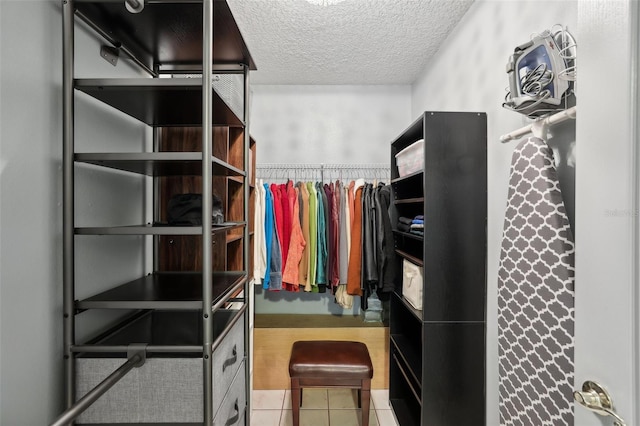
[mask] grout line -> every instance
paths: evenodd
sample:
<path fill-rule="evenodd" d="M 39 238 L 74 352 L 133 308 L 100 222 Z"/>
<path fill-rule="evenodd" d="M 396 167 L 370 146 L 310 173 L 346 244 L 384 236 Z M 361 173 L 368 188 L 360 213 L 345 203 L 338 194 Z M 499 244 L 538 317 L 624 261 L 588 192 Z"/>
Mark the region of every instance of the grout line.
<path fill-rule="evenodd" d="M 286 388 L 283 393 L 283 397 L 282 401 L 281 410 L 285 409 L 284 408 L 284 404 L 286 400 L 286 392 L 287 394 Z"/>

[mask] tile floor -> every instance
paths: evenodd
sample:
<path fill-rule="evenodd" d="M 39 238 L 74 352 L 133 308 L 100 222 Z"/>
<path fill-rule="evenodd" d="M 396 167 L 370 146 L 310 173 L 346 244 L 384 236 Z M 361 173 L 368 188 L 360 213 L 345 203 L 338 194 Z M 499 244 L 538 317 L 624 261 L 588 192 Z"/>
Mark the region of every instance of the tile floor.
<path fill-rule="evenodd" d="M 300 426 L 361 426 L 361 412 L 357 407 L 357 391 L 347 389 L 304 389 L 300 416 Z M 289 390 L 253 390 L 253 399 L 252 413 L 250 425 L 258 426 L 292 426 L 291 394 Z M 388 404 L 388 390 L 371 390 L 371 406 L 369 426 L 397 426 L 393 415 Z"/>

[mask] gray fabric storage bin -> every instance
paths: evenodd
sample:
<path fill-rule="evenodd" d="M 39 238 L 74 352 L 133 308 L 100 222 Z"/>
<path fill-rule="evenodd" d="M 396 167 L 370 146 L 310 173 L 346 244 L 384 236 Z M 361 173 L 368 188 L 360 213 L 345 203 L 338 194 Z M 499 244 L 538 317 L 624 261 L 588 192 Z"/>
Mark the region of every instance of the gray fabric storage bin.
<path fill-rule="evenodd" d="M 235 426 L 242 425 L 241 421 L 244 417 L 246 406 L 246 385 L 244 363 L 238 371 L 217 413 L 214 417 L 213 426 Z"/>
<path fill-rule="evenodd" d="M 121 380 L 102 396 L 77 419 L 79 424 L 105 423 L 201 423 L 203 419 L 203 389 L 202 382 L 203 360 L 200 353 L 185 354 L 149 354 L 144 366 L 133 369 Z M 95 343 L 117 345 L 132 343 L 196 345 L 201 344 L 201 311 L 152 311 L 135 320 L 101 341 Z M 244 317 L 242 314 L 214 352 L 213 373 L 213 402 L 215 415 L 244 359 Z M 126 354 L 84 354 L 76 359 L 76 376 L 77 398 L 80 398 L 126 361 Z M 225 310 L 214 313 L 214 340 L 220 335 L 238 312 Z M 242 394 L 247 393 L 243 385 Z M 234 346 L 237 352 L 233 356 Z"/>
<path fill-rule="evenodd" d="M 78 419 L 78 423 L 122 423 L 165 422 L 202 422 L 203 415 L 202 404 L 202 358 L 149 358 L 141 368 L 135 368 L 84 412 Z M 83 395 L 90 390 L 125 361 L 125 359 L 101 358 L 83 358 L 76 361 L 77 395 Z"/>
<path fill-rule="evenodd" d="M 228 334 L 214 352 L 213 373 L 213 380 L 214 386 L 213 390 L 214 410 L 214 416 L 216 415 L 225 395 L 230 387 L 233 380 L 244 358 L 244 321 L 241 317 L 232 328 Z"/>

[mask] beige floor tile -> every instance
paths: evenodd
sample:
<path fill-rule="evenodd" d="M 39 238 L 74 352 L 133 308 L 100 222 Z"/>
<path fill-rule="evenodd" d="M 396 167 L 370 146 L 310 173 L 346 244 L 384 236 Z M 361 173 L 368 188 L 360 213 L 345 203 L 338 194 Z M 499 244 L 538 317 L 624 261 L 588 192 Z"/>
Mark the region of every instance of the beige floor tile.
<path fill-rule="evenodd" d="M 329 422 L 330 426 L 362 426 L 361 422 L 362 420 L 360 409 L 329 409 Z M 378 426 L 375 410 L 370 410 L 369 417 L 369 426 Z"/>
<path fill-rule="evenodd" d="M 290 410 L 286 409 L 282 411 L 282 415 L 280 421 L 280 425 L 278 426 L 291 426 L 293 425 L 292 416 L 292 410 Z"/>
<path fill-rule="evenodd" d="M 282 412 L 281 410 L 258 410 L 254 409 L 252 413 L 250 425 L 268 426 L 279 426 Z"/>
<path fill-rule="evenodd" d="M 379 424 L 379 426 L 397 426 L 393 413 L 391 410 L 376 410 L 377 415 Z"/>
<path fill-rule="evenodd" d="M 358 393 L 356 389 L 328 389 L 329 401 L 329 409 L 339 409 L 358 408 Z"/>
<path fill-rule="evenodd" d="M 285 390 L 253 390 L 252 408 L 260 410 L 263 409 L 276 409 L 281 410 L 283 407 L 283 402 L 284 398 Z"/>
<path fill-rule="evenodd" d="M 371 391 L 371 395 L 375 409 L 378 410 L 384 409 L 385 410 L 390 410 L 391 408 L 389 404 L 389 393 L 388 389 L 376 389 Z"/>
<path fill-rule="evenodd" d="M 291 394 L 290 389 L 286 389 L 285 392 L 283 407 L 284 410 L 291 409 L 292 409 L 291 400 Z"/>
<path fill-rule="evenodd" d="M 313 388 L 309 388 L 307 389 L 303 389 L 302 404 L 301 409 L 324 409 L 329 409 L 327 393 L 327 389 Z M 287 408 L 291 408 L 291 404 Z"/>
<path fill-rule="evenodd" d="M 329 426 L 329 411 L 325 409 L 307 409 L 303 410 L 300 410 L 300 426 Z M 292 426 L 293 424 L 292 410 L 283 410 L 281 420 L 279 426 Z M 262 425 L 256 423 L 256 426 L 262 426 Z"/>

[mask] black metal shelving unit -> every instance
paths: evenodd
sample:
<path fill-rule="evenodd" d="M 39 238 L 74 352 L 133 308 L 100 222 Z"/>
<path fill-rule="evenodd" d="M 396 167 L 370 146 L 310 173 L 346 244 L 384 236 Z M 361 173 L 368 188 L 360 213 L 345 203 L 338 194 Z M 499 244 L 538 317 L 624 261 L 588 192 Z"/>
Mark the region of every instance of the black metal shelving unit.
<path fill-rule="evenodd" d="M 485 405 L 486 255 L 486 113 L 425 112 L 391 144 L 392 222 L 401 217 L 424 216 L 423 236 L 393 229 L 398 270 L 402 270 L 402 262 L 406 261 L 423 268 L 422 309 L 417 309 L 403 296 L 401 273 L 390 301 L 390 404 L 399 426 L 437 425 L 442 426 L 485 425 Z M 420 139 L 424 139 L 424 169 L 400 177 L 395 155 Z"/>
<path fill-rule="evenodd" d="M 63 0 L 63 201 L 63 306 L 66 410 L 53 424 L 70 424 L 135 367 L 145 367 L 151 363 L 145 359 L 196 360 L 198 380 L 183 385 L 195 387 L 196 409 L 190 409 L 182 419 L 170 403 L 153 413 L 145 412 L 130 420 L 117 420 L 121 424 L 149 424 L 169 421 L 173 424 L 213 424 L 215 418 L 231 426 L 247 422 L 249 369 L 246 360 L 249 348 L 247 308 L 249 255 L 249 95 L 249 72 L 256 68 L 226 0 L 177 1 L 173 0 Z M 153 179 L 153 199 L 158 203 L 158 179 L 176 176 L 197 177 L 202 179 L 203 217 L 201 226 L 168 226 L 159 220 L 158 208 L 154 207 L 154 223 L 119 226 L 76 226 L 74 193 L 77 164 L 100 168 L 109 173 L 133 173 Z M 202 127 L 201 152 L 159 152 L 155 132 L 153 152 L 76 153 L 74 125 L 76 99 L 80 96 L 88 96 L 155 129 L 166 127 Z M 153 239 L 154 249 L 153 269 L 144 276 L 126 283 L 115 282 L 110 290 L 76 301 L 76 239 L 99 235 L 134 235 Z M 106 41 L 101 54 L 115 64 L 114 54 L 124 56 L 149 74 L 149 78 L 75 78 L 75 30 L 80 24 Z M 181 272 L 158 270 L 157 248 L 160 236 L 196 236 L 202 239 L 202 270 Z M 218 225 L 212 223 L 212 181 L 219 178 L 232 179 L 243 196 L 242 220 L 234 220 Z M 137 314 L 111 326 L 108 333 L 85 342 L 76 342 L 76 324 L 81 313 L 93 310 L 135 310 Z M 231 235 L 242 243 L 241 270 L 213 271 L 211 249 L 215 235 Z M 243 140 L 241 167 L 216 156 L 212 129 L 217 126 L 240 129 Z M 213 74 L 241 74 L 244 95 L 241 112 L 235 111 L 214 90 L 212 78 Z M 81 370 L 94 371 L 93 361 L 102 362 L 117 360 L 124 362 L 97 387 L 86 392 L 85 401 L 80 401 Z M 102 420 L 89 416 L 86 423 L 111 423 L 110 419 Z M 140 6 L 135 14 L 128 10 Z"/>

